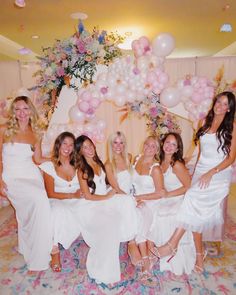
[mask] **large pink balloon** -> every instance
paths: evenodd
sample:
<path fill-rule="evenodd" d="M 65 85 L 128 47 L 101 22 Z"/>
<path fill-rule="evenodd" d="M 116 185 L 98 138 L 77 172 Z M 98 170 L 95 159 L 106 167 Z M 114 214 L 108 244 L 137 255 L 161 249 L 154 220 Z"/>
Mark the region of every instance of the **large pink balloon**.
<path fill-rule="evenodd" d="M 163 90 L 160 96 L 160 102 L 165 106 L 170 108 L 176 106 L 180 101 L 180 93 L 179 89 L 172 87 L 170 87 Z"/>
<path fill-rule="evenodd" d="M 89 110 L 90 106 L 90 104 L 86 101 L 82 100 L 84 101 L 80 101 L 78 104 L 78 106 L 79 110 L 85 113 Z"/>
<path fill-rule="evenodd" d="M 164 56 L 167 56 L 172 52 L 175 47 L 175 40 L 171 34 L 167 33 L 161 33 L 153 40 L 152 45 L 152 49 L 154 55 L 162 57 Z"/>

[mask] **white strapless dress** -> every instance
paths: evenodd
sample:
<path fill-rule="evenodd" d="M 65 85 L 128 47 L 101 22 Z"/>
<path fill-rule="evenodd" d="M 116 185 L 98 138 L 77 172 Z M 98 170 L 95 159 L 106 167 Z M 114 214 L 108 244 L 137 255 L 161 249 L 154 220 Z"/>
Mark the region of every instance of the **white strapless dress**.
<path fill-rule="evenodd" d="M 51 211 L 49 201 L 46 193 L 42 176 L 39 169 L 34 163 L 32 159 L 33 154 L 30 144 L 20 143 L 3 143 L 3 153 L 2 157 L 3 163 L 3 179 L 7 185 L 7 192 L 9 199 L 16 211 L 16 216 L 18 224 L 18 246 L 19 252 L 23 255 L 29 270 L 33 270 L 37 271 L 46 269 L 49 267 L 50 255 L 52 248 L 52 232 Z"/>
<path fill-rule="evenodd" d="M 154 217 L 152 225 L 149 233 L 148 234 L 148 239 L 154 242 L 158 246 L 165 244 L 169 240 L 176 228 L 176 217 L 179 209 L 184 199 L 184 194 L 179 196 L 159 199 L 152 208 Z M 192 233 L 191 231 L 187 231 L 182 238 L 179 244 L 177 253 L 171 260 L 171 261 L 167 263 L 168 257 L 160 258 L 160 270 L 163 271 L 169 270 L 177 275 L 182 275 L 183 273 L 190 274 L 194 267 L 196 254 Z M 166 191 L 172 191 L 182 186 L 182 184 L 176 175 L 174 174 L 171 165 L 164 174 L 164 183 Z"/>
<path fill-rule="evenodd" d="M 200 176 L 216 166 L 224 160 L 225 156 L 221 149 L 217 150 L 219 144 L 217 139 L 216 134 L 209 134 L 205 133 L 200 139 L 200 147 L 201 153 L 193 177 L 191 187 L 186 193 L 177 217 L 177 226 L 197 232 L 201 232 L 212 229 L 213 227 L 223 223 L 223 219 L 221 207 L 221 203 L 228 194 L 230 185 L 232 171 L 232 167 L 230 166 L 216 174 L 212 178 L 208 187 L 203 189 L 200 189 L 198 181 Z"/>
<path fill-rule="evenodd" d="M 68 249 L 76 238 L 80 235 L 81 231 L 81 227 L 78 219 L 81 211 L 81 199 L 61 199 L 49 198 L 52 210 L 53 226 L 53 235 L 54 245 L 58 245 L 56 244 L 59 243 L 66 249 Z M 64 179 L 57 175 L 55 168 L 53 163 L 48 161 L 40 165 L 41 170 L 42 170 L 49 175 L 54 178 L 54 188 L 55 192 L 64 193 L 73 193 L 75 192 L 80 188 L 77 173 L 75 175 L 71 181 L 64 180 Z"/>
<path fill-rule="evenodd" d="M 86 265 L 89 276 L 97 281 L 108 284 L 117 282 L 121 279 L 119 255 L 120 242 L 128 241 L 134 238 L 137 230 L 135 203 L 132 196 L 125 195 L 116 195 L 110 199 L 99 201 L 93 201 L 82 199 L 82 208 L 79 220 L 81 227 L 83 238 L 90 248 L 88 253 Z M 102 195 L 107 194 L 107 189 L 105 181 L 105 174 L 102 170 L 101 176 L 95 175 L 94 180 L 96 186 L 95 194 Z M 119 177 L 122 178 L 121 174 Z"/>

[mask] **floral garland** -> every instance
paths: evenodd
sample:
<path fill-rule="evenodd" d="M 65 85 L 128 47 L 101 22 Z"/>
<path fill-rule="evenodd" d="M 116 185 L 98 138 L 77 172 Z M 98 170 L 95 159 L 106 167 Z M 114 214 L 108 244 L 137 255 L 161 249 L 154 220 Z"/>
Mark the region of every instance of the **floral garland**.
<path fill-rule="evenodd" d="M 120 112 L 124 112 L 120 118 L 120 122 L 123 122 L 129 115 L 134 114 L 141 118 L 144 117 L 147 121 L 146 126 L 147 124 L 147 129 L 150 135 L 154 135 L 161 139 L 164 135 L 170 132 L 175 132 L 181 134 L 181 129 L 179 125 L 178 121 L 175 115 L 171 114 L 165 107 L 160 104 L 160 100 L 159 95 L 154 94 L 150 97 L 146 97 L 146 99 L 140 102 L 135 101 L 134 103 L 127 103 L 125 107 L 119 110 Z"/>
<path fill-rule="evenodd" d="M 117 46 L 124 41 L 124 38 L 116 33 L 108 33 L 105 31 L 100 31 L 96 26 L 91 33 L 86 30 L 81 21 L 78 27 L 78 31 L 71 37 L 61 41 L 57 39 L 53 47 L 43 48 L 43 56 L 39 57 L 41 69 L 34 74 L 35 77 L 38 77 L 37 84 L 34 88 L 39 90 L 38 97 L 40 97 L 40 101 L 43 106 L 46 118 L 49 120 L 49 114 L 53 112 L 56 103 L 56 99 L 64 85 L 71 87 L 77 90 L 78 89 L 71 79 L 74 78 L 78 79 L 85 85 L 93 82 L 93 78 L 96 71 L 96 66 L 99 64 L 107 65 L 116 58 L 122 55 L 121 51 Z"/>

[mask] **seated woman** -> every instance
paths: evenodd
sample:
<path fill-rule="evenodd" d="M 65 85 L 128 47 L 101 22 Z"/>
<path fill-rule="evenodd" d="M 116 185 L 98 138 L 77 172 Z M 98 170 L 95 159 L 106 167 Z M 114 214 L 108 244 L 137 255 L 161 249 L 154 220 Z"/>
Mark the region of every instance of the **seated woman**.
<path fill-rule="evenodd" d="M 149 136 L 145 141 L 143 147 L 143 151 L 142 155 L 137 156 L 134 163 L 133 176 L 132 182 L 134 187 L 135 197 L 138 203 L 142 202 L 139 207 L 139 217 L 138 234 L 135 239 L 136 244 L 134 241 L 129 243 L 129 253 L 131 257 L 131 260 L 135 265 L 141 261 L 143 276 L 141 277 L 145 278 L 150 275 L 149 272 L 151 269 L 151 264 L 149 259 L 148 240 L 148 233 L 150 229 L 153 222 L 153 212 L 152 208 L 154 203 L 160 198 L 163 192 L 164 188 L 163 176 L 158 161 L 159 143 L 157 139 L 153 136 Z M 137 249 L 136 243 L 139 247 Z"/>
<path fill-rule="evenodd" d="M 29 98 L 25 96 L 20 96 L 14 99 L 10 107 L 8 122 L 4 125 L 0 127 L 0 193 L 8 197 L 16 212 L 16 217 L 18 225 L 18 250 L 23 255 L 30 274 L 35 274 L 36 271 L 46 270 L 49 266 L 50 258 L 50 253 L 52 249 L 51 209 L 44 186 L 43 179 L 39 169 L 35 163 L 41 164 L 45 159 L 42 158 L 40 146 L 41 136 L 41 131 L 38 124 L 39 120 L 36 110 Z"/>
<path fill-rule="evenodd" d="M 184 194 L 189 187 L 191 181 L 189 173 L 184 164 L 183 155 L 183 143 L 180 135 L 176 133 L 167 133 L 161 141 L 160 156 L 160 163 L 164 178 L 164 183 L 166 191 L 163 192 L 162 197 L 155 205 L 153 208 L 154 216 L 154 221 L 151 229 L 148 235 L 148 239 L 152 241 L 159 246 L 167 242 L 175 229 L 176 223 L 176 215 L 182 203 L 184 196 Z M 194 267 L 195 257 L 195 249 L 191 232 L 186 232 L 180 244 L 177 252 L 173 259 L 171 259 L 172 257 L 160 259 L 160 271 L 168 270 L 178 275 L 185 273 L 190 274 Z M 150 251 L 152 251 L 152 245 L 150 245 Z"/>
<path fill-rule="evenodd" d="M 45 162 L 39 166 L 43 172 L 45 185 L 52 209 L 53 225 L 53 249 L 51 255 L 52 256 L 51 267 L 54 272 L 60 272 L 61 270 L 60 254 L 58 246 L 58 242 L 66 249 L 68 249 L 74 240 L 80 235 L 81 231 L 80 225 L 78 221 L 78 216 L 81 210 L 80 201 L 81 195 L 79 187 L 79 183 L 75 167 L 75 154 L 74 152 L 75 138 L 73 134 L 69 132 L 63 132 L 56 138 L 53 149 L 51 161 Z"/>
<path fill-rule="evenodd" d="M 102 162 L 97 155 L 95 145 L 87 136 L 83 135 L 76 138 L 76 147 L 78 167 L 78 173 L 81 190 L 83 191 L 84 196 L 82 213 L 80 215 L 80 223 L 82 226 L 82 234 L 85 242 L 89 245 L 90 249 L 88 253 L 86 265 L 89 276 L 98 282 L 102 282 L 107 284 L 116 282 L 120 280 L 120 271 L 119 252 L 120 242 L 126 240 L 133 238 L 135 234 L 136 225 L 136 209 L 132 197 L 120 194 L 116 195 L 116 189 L 108 189 L 105 179 L 106 175 L 105 168 Z"/>

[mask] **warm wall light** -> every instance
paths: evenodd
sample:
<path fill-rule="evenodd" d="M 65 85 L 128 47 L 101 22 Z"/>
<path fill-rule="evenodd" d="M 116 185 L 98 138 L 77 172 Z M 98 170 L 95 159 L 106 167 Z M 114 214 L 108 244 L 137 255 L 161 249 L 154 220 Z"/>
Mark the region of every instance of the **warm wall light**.
<path fill-rule="evenodd" d="M 117 32 L 121 35 L 125 37 L 125 38 L 124 42 L 118 45 L 119 48 L 126 50 L 130 50 L 132 49 L 131 47 L 132 41 L 136 40 L 137 39 L 143 35 L 144 35 L 143 30 L 142 28 L 136 27 L 121 27 L 111 31 L 115 31 Z"/>
<path fill-rule="evenodd" d="M 224 23 L 220 28 L 220 32 L 232 32 L 232 25 L 228 23 Z"/>
<path fill-rule="evenodd" d="M 29 49 L 24 47 L 18 50 L 19 54 L 23 55 L 27 55 L 32 53 L 33 52 Z"/>
<path fill-rule="evenodd" d="M 26 3 L 25 5 L 25 0 L 15 0 L 15 2 L 14 2 L 16 6 L 21 8 L 25 7 Z"/>

